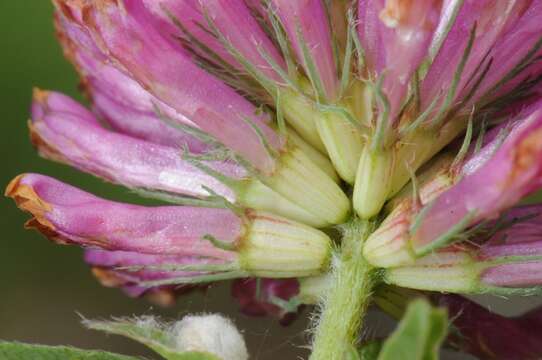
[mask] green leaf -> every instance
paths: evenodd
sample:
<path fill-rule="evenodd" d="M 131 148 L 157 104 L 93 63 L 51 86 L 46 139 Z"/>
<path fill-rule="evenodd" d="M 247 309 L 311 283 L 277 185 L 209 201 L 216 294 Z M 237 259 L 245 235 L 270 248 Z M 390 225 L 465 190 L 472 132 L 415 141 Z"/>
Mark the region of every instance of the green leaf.
<path fill-rule="evenodd" d="M 160 323 L 152 317 L 144 317 L 139 319 L 123 319 L 111 321 L 94 321 L 84 320 L 83 324 L 89 328 L 127 337 L 143 344 L 150 348 L 163 357 L 168 360 L 221 360 L 213 354 L 196 351 L 183 351 L 177 348 L 175 344 L 175 340 L 170 333 L 167 325 Z"/>
<path fill-rule="evenodd" d="M 166 358 L 169 360 L 220 360 L 219 358 L 211 354 L 199 352 L 194 352 L 190 351 L 192 352 L 186 352 L 175 354 L 171 357 Z"/>
<path fill-rule="evenodd" d="M 382 342 L 377 340 L 375 340 L 363 345 L 361 349 L 359 351 L 359 359 L 362 360 L 377 360 L 382 347 Z"/>
<path fill-rule="evenodd" d="M 439 308 L 434 308 L 424 299 L 418 299 L 410 303 L 404 316 L 397 328 L 385 342 L 379 355 L 377 360 L 393 360 L 397 359 L 408 360 L 437 360 L 439 356 L 439 348 L 447 333 L 448 327 L 447 313 L 445 309 Z"/>
<path fill-rule="evenodd" d="M 36 345 L 13 342 L 0 342 L 0 359 L 5 360 L 20 360 L 24 359 L 43 360 L 135 360 L 138 358 L 116 354 L 100 351 L 85 350 L 62 346 L 52 346 Z"/>

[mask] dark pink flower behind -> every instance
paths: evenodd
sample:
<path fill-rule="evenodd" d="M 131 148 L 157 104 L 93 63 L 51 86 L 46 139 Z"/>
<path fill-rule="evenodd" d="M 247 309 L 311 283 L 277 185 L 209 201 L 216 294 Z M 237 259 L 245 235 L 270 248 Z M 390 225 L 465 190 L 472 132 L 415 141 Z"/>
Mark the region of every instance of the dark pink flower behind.
<path fill-rule="evenodd" d="M 287 325 L 294 321 L 299 311 L 299 303 L 293 303 L 290 307 L 286 306 L 299 292 L 299 282 L 295 279 L 286 279 L 282 280 L 276 279 L 237 279 L 232 284 L 232 295 L 239 303 L 241 312 L 247 315 L 254 316 L 265 316 L 270 315 L 279 318 L 282 325 Z"/>
<path fill-rule="evenodd" d="M 447 341 L 456 349 L 467 352 L 482 359 L 512 360 L 539 359 L 542 355 L 542 338 L 540 334 L 542 323 L 542 309 L 538 308 L 521 316 L 513 318 L 507 318 L 492 312 L 481 306 L 465 298 L 455 295 L 446 295 L 442 296 L 435 296 L 438 305 L 444 306 L 448 309 L 452 323 L 452 331 Z"/>

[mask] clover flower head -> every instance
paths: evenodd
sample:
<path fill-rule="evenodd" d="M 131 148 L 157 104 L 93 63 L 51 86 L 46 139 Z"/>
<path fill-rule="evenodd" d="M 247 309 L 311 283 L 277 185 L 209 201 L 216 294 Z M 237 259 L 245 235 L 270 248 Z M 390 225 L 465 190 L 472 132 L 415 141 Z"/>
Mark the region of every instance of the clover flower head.
<path fill-rule="evenodd" d="M 125 204 L 102 199 L 47 176 L 29 173 L 16 177 L 5 191 L 21 209 L 33 215 L 27 224 L 58 243 L 85 247 L 85 259 L 104 285 L 120 287 L 133 296 L 147 295 L 169 304 L 178 294 L 197 285 L 235 278 L 233 293 L 245 313 L 293 318 L 299 305 L 317 297 L 311 280 L 360 258 L 388 284 L 423 290 L 458 292 L 531 293 L 541 284 L 540 206 L 516 206 L 542 185 L 542 22 L 542 2 L 529 0 L 382 0 L 334 1 L 312 0 L 54 0 L 57 34 L 66 56 L 78 70 L 91 105 L 88 109 L 56 91 L 34 90 L 29 127 L 32 141 L 40 155 L 169 204 L 152 207 Z"/>

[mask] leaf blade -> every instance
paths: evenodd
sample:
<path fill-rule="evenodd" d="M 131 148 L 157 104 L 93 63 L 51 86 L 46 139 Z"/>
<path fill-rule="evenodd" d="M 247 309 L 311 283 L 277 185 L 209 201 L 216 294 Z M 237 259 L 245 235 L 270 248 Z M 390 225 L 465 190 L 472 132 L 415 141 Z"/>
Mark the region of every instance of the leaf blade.
<path fill-rule="evenodd" d="M 6 360 L 34 359 L 37 360 L 137 360 L 139 358 L 95 350 L 86 350 L 63 346 L 57 346 L 37 345 L 14 342 L 8 342 L 0 341 L 0 358 Z"/>
<path fill-rule="evenodd" d="M 447 310 L 440 308 L 433 308 L 426 300 L 418 299 L 410 303 L 404 316 L 396 329 L 383 345 L 377 360 L 392 360 L 396 359 L 415 360 L 438 360 L 440 346 L 445 338 L 448 330 Z"/>

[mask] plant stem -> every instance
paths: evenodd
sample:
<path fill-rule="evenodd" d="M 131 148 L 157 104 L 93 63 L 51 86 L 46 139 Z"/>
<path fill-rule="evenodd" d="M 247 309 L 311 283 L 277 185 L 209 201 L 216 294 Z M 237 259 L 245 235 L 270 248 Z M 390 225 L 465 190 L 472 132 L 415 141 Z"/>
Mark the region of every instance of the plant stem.
<path fill-rule="evenodd" d="M 363 242 L 372 230 L 372 224 L 366 221 L 354 220 L 344 227 L 342 246 L 341 252 L 334 262 L 332 286 L 327 293 L 321 306 L 321 313 L 314 337 L 313 346 L 313 351 L 310 357 L 311 360 L 343 360 L 355 348 L 363 319 L 369 304 L 373 283 L 372 268 L 365 260 L 362 255 Z"/>

